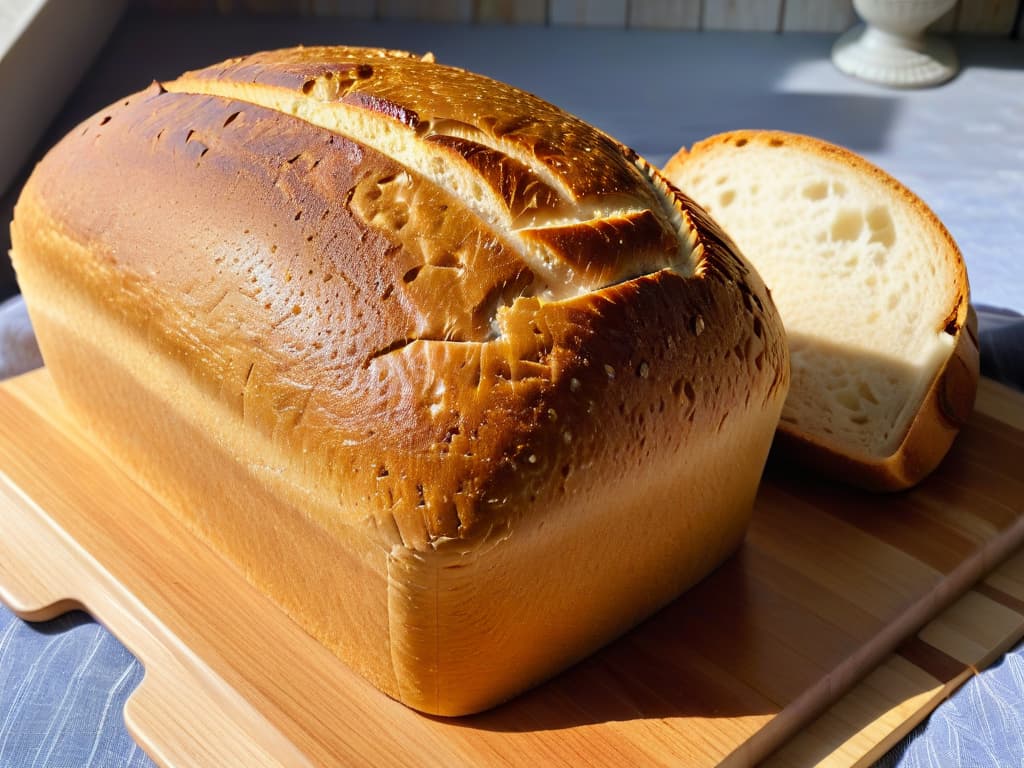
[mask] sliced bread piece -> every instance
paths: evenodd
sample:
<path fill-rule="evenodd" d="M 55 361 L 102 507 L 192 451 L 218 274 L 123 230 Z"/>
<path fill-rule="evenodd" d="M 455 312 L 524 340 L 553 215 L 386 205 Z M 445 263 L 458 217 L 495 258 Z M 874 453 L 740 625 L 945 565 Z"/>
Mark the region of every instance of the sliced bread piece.
<path fill-rule="evenodd" d="M 707 138 L 689 150 L 682 149 L 668 162 L 664 174 L 719 222 L 761 274 L 772 293 L 785 324 L 791 353 L 792 383 L 777 436 L 780 447 L 836 477 L 872 490 L 898 490 L 914 485 L 938 465 L 972 409 L 978 380 L 978 349 L 964 261 L 952 237 L 929 208 L 897 180 L 850 151 L 811 137 L 771 131 L 739 131 Z"/>

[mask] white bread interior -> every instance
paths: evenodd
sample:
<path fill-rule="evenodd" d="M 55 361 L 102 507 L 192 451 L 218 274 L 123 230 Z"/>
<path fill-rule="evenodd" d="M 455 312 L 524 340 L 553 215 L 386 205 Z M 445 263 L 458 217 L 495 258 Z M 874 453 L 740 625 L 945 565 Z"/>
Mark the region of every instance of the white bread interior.
<path fill-rule="evenodd" d="M 853 153 L 810 137 L 767 131 L 739 131 L 710 138 L 678 153 L 667 165 L 665 175 L 710 212 L 762 274 L 783 317 L 790 348 L 793 379 L 782 417 L 781 431 L 838 459 L 823 462 L 843 478 L 874 488 L 897 489 L 916 483 L 938 463 L 970 408 L 977 377 L 977 345 L 968 326 L 968 286 L 964 262 L 952 238 L 930 210 L 901 184 Z M 955 382 L 941 381 L 953 360 Z M 931 413 L 930 397 L 949 401 Z"/>

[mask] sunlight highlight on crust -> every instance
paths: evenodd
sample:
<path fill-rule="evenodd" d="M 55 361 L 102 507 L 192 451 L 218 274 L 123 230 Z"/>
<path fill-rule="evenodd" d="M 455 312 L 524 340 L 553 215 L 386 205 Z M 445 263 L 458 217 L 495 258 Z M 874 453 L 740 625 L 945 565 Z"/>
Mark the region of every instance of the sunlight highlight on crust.
<path fill-rule="evenodd" d="M 573 284 L 576 271 L 565 266 L 538 238 L 524 234 L 548 228 L 588 226 L 601 219 L 626 219 L 645 213 L 646 208 L 615 206 L 623 195 L 609 195 L 601 200 L 574 200 L 565 183 L 527 152 L 510 142 L 494 141 L 485 132 L 452 120 L 416 115 L 396 105 L 391 115 L 338 100 L 349 85 L 344 78 L 319 76 L 310 79 L 300 92 L 284 88 L 219 80 L 184 77 L 161 84 L 169 92 L 210 96 L 245 102 L 286 114 L 371 148 L 387 156 L 460 198 L 477 217 L 501 233 L 539 279 L 534 294 L 546 300 L 561 300 L 667 268 L 687 277 L 697 273 L 693 250 L 697 246 L 695 231 L 667 183 L 641 158 L 631 160 L 649 182 L 662 210 L 651 211 L 677 235 L 678 247 L 672 256 L 652 251 L 649 258 L 641 259 L 642 270 L 618 275 L 600 285 Z M 489 148 L 525 166 L 559 201 L 553 209 L 534 209 L 527 222 L 512 214 L 507 203 L 494 187 L 481 182 L 481 173 L 456 152 L 428 139 L 451 136 Z"/>

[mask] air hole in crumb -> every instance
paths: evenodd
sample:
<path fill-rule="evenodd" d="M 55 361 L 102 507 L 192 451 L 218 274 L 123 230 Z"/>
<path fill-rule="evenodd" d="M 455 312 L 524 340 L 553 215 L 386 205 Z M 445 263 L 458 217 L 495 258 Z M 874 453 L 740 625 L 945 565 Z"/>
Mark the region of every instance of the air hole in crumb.
<path fill-rule="evenodd" d="M 423 266 L 421 265 L 409 269 L 403 276 L 403 281 L 406 283 L 410 283 L 414 281 L 418 276 Z"/>
<path fill-rule="evenodd" d="M 745 146 L 748 142 L 749 141 L 745 138 L 740 138 L 735 141 L 735 146 L 740 147 L 741 147 Z"/>
<path fill-rule="evenodd" d="M 856 395 L 848 390 L 844 389 L 837 392 L 836 397 L 837 402 L 845 408 L 852 411 L 856 411 L 860 410 L 860 400 Z"/>
<path fill-rule="evenodd" d="M 231 124 L 241 113 L 236 111 L 227 117 L 223 125 L 225 128 Z"/>
<path fill-rule="evenodd" d="M 874 393 L 866 381 L 858 383 L 858 392 L 861 398 L 873 404 L 877 405 L 879 402 Z"/>
<path fill-rule="evenodd" d="M 727 190 L 720 195 L 719 202 L 722 207 L 727 207 L 734 201 L 736 194 L 734 190 Z"/>
<path fill-rule="evenodd" d="M 779 147 L 783 146 L 785 142 L 780 138 L 772 138 L 769 143 L 771 147 Z"/>
<path fill-rule="evenodd" d="M 832 239 L 835 241 L 854 241 L 858 239 L 862 230 L 864 221 L 863 217 L 859 211 L 851 209 L 843 209 L 837 213 L 832 223 L 831 232 Z"/>
<path fill-rule="evenodd" d="M 814 201 L 822 200 L 828 196 L 828 186 L 826 182 L 816 182 L 803 188 L 802 193 L 805 198 Z"/>
<path fill-rule="evenodd" d="M 302 211 L 300 210 L 295 214 L 294 219 L 296 221 L 300 220 L 300 219 L 302 215 Z"/>
<path fill-rule="evenodd" d="M 187 143 L 191 141 L 195 133 L 195 130 L 191 129 L 190 129 L 187 134 L 185 139 L 185 143 Z"/>
<path fill-rule="evenodd" d="M 302 90 L 303 94 L 308 95 L 310 94 L 315 86 L 315 79 L 311 79 L 304 82 L 302 86 Z"/>
<path fill-rule="evenodd" d="M 101 126 L 105 125 L 110 122 L 111 118 L 111 116 L 107 115 L 102 118 L 100 122 Z"/>
<path fill-rule="evenodd" d="M 871 232 L 870 242 L 876 242 L 886 247 L 892 247 L 896 239 L 894 223 L 889 210 L 883 206 L 877 206 L 868 211 L 866 219 Z"/>

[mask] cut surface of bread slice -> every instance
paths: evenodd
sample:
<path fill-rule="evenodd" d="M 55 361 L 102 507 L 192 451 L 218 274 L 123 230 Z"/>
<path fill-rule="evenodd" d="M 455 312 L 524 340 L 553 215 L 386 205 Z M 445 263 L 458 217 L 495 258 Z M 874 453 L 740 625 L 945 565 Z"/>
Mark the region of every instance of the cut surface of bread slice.
<path fill-rule="evenodd" d="M 898 490 L 915 484 L 938 465 L 973 405 L 978 375 L 978 352 L 965 265 L 954 240 L 929 208 L 898 181 L 851 151 L 808 136 L 768 131 L 739 131 L 715 136 L 677 153 L 665 167 L 667 177 L 709 211 L 761 273 L 783 317 L 791 353 L 792 383 L 780 423 L 779 442 L 816 467 L 849 482 L 874 490 Z"/>

